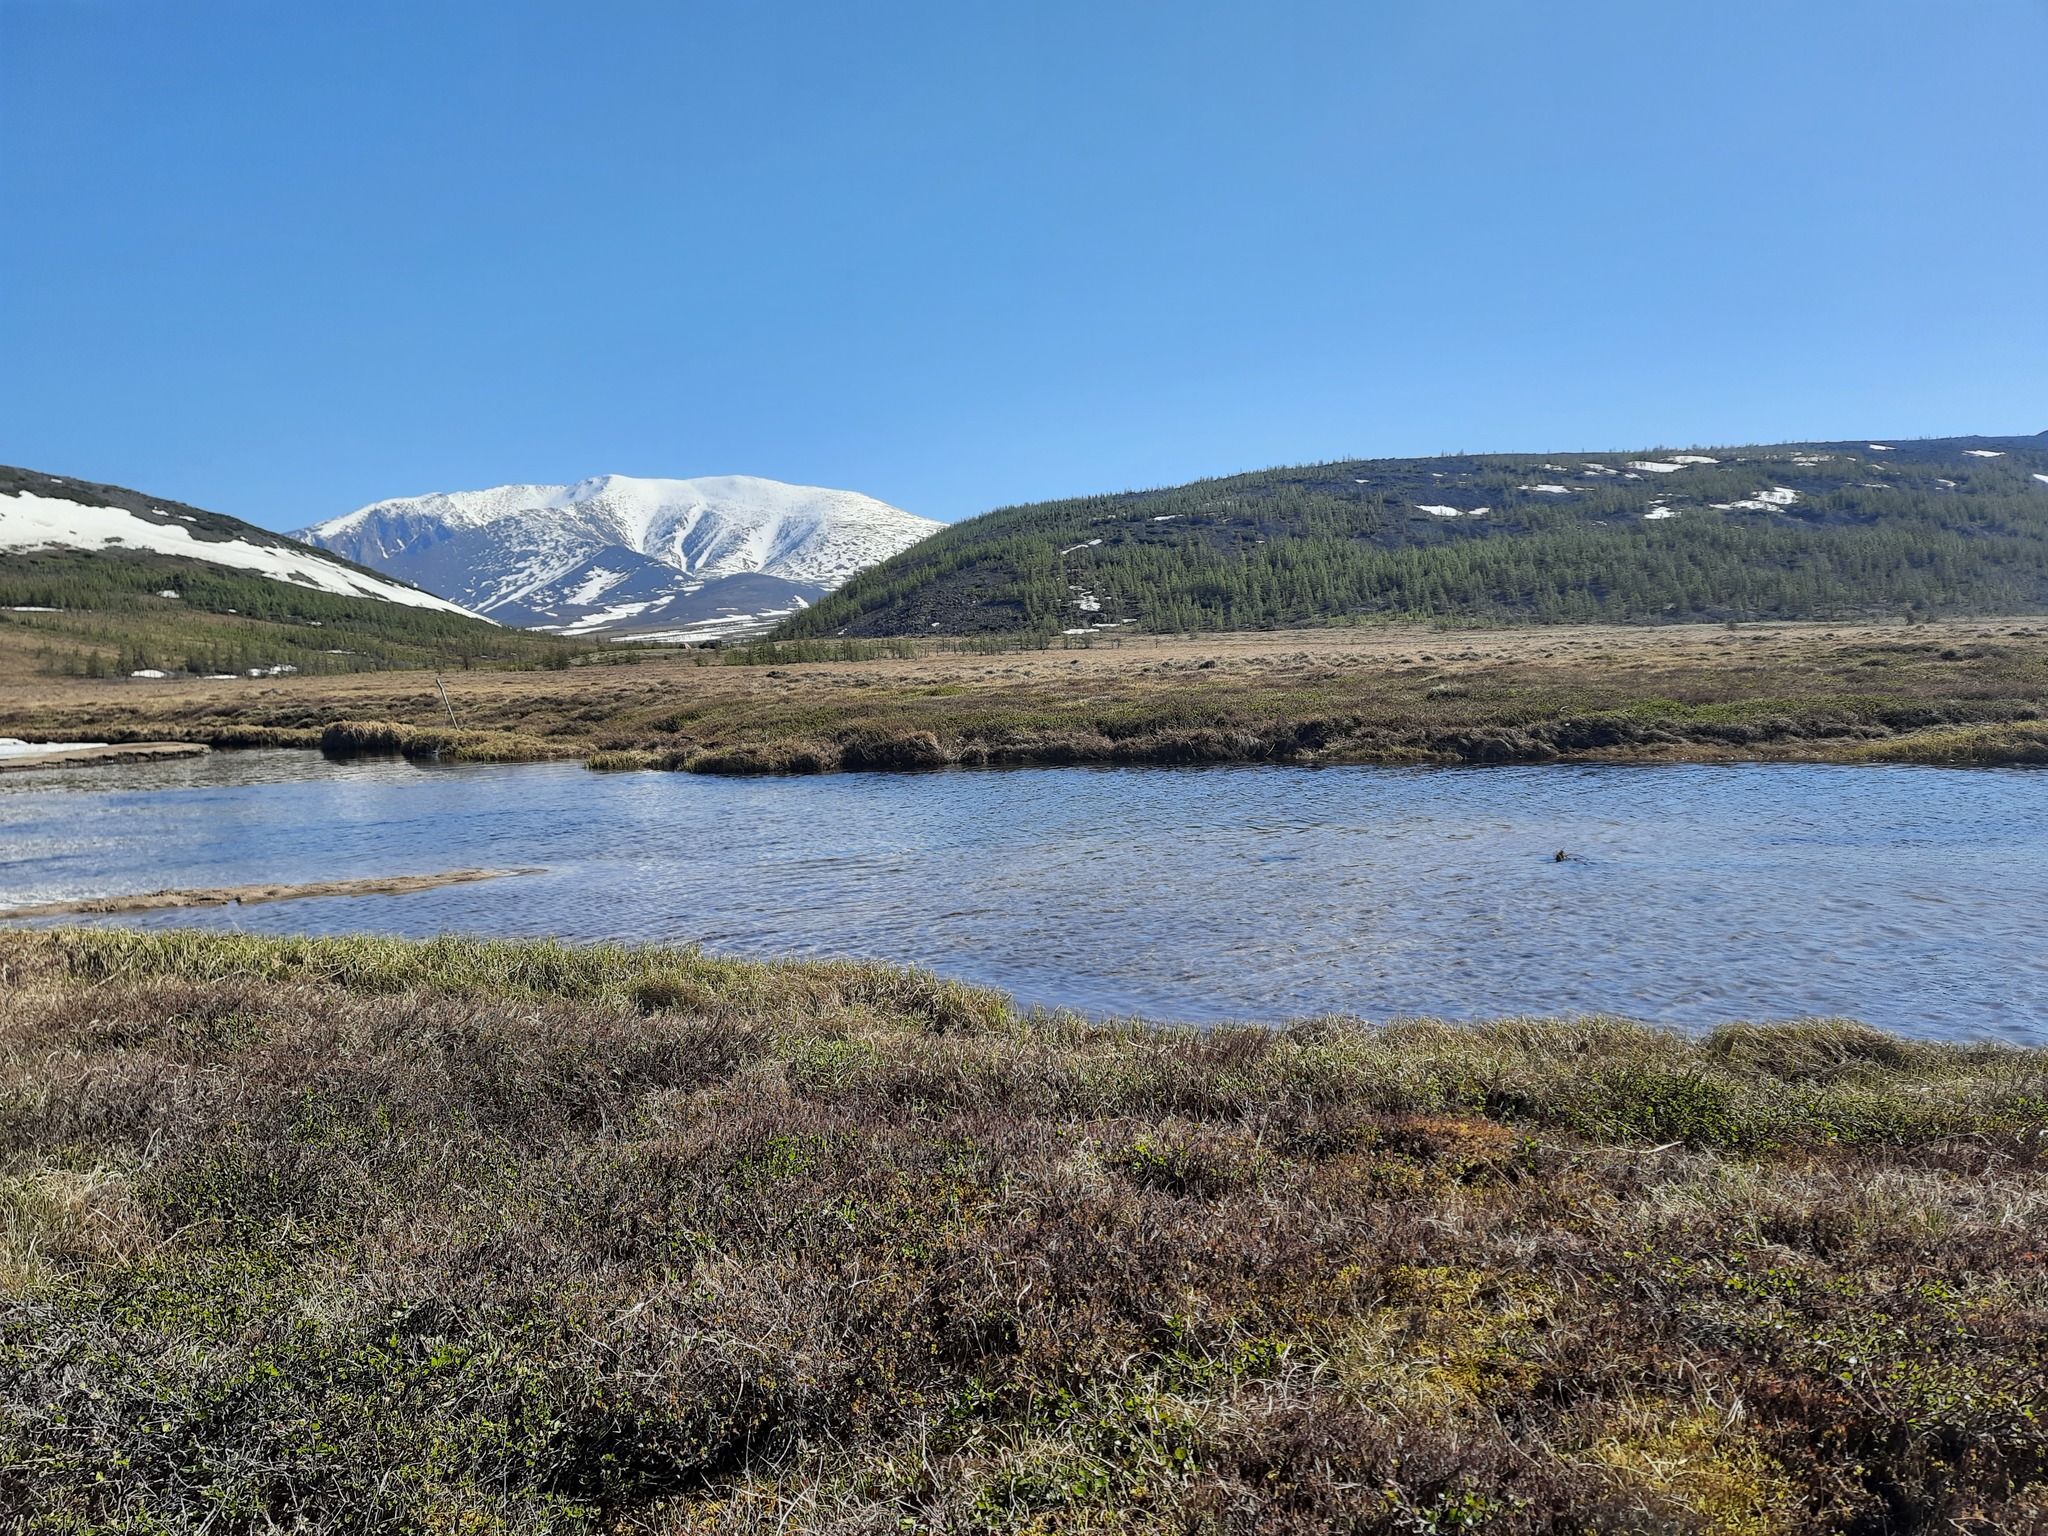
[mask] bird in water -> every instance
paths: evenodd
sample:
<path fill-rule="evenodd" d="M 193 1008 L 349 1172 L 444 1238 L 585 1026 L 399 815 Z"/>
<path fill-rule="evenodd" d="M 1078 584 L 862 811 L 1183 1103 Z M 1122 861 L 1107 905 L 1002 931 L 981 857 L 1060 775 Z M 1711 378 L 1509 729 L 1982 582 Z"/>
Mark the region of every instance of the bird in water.
<path fill-rule="evenodd" d="M 1565 850 L 1559 849 L 1554 856 L 1554 862 L 1567 862 L 1569 857 Z"/>

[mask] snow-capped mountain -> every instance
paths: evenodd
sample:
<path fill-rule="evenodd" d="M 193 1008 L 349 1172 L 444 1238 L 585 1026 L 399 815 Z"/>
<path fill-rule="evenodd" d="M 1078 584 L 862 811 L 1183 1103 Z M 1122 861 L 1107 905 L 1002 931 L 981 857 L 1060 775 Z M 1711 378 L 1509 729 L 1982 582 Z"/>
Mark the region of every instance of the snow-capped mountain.
<path fill-rule="evenodd" d="M 797 486 L 746 475 L 676 480 L 605 475 L 567 486 L 519 485 L 385 500 L 303 530 L 297 537 L 434 591 L 501 622 L 579 635 L 603 632 L 709 632 L 755 624 L 803 605 L 862 569 L 919 542 L 943 525 L 854 492 Z"/>
<path fill-rule="evenodd" d="M 351 564 L 345 559 L 231 517 L 148 496 L 131 490 L 0 466 L 0 555 L 56 550 L 183 556 L 342 596 L 369 598 L 452 613 L 466 613 L 458 604 Z"/>

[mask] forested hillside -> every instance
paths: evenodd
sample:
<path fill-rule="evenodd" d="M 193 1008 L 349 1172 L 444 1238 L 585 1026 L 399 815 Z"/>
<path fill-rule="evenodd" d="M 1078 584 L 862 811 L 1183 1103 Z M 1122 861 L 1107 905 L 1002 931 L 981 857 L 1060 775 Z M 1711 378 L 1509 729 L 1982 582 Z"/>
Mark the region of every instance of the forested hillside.
<path fill-rule="evenodd" d="M 124 675 L 139 671 L 209 674 L 283 670 L 334 673 L 397 667 L 566 664 L 570 646 L 559 639 L 498 626 L 361 566 L 235 518 L 123 488 L 0 465 L 0 675 Z M 164 541 L 191 553 L 165 553 Z"/>
<path fill-rule="evenodd" d="M 348 672 L 396 667 L 565 664 L 571 647 L 558 639 L 443 612 L 326 593 L 190 559 L 143 553 L 53 550 L 0 555 L 0 668 L 56 675 L 122 675 L 141 669 L 208 674 L 286 667 L 299 672 Z"/>
<path fill-rule="evenodd" d="M 783 636 L 1243 629 L 1401 617 L 1449 617 L 1491 622 L 1682 621 L 2028 612 L 2048 609 L 2048 432 L 2036 437 L 1791 444 L 1611 455 L 1499 455 L 1355 461 L 1264 471 L 1183 486 L 1009 507 L 957 524 L 867 571 L 780 628 Z"/>

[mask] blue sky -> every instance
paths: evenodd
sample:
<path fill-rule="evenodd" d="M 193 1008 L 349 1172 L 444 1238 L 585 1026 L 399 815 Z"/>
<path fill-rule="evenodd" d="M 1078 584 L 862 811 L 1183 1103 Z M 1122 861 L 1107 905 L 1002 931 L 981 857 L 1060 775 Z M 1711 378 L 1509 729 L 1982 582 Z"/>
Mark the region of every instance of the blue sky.
<path fill-rule="evenodd" d="M 0 0 L 0 461 L 115 482 L 288 528 L 388 495 L 590 475 L 749 473 L 856 489 L 949 520 L 1010 502 L 1344 456 L 2044 430 L 2048 415 L 2048 0 L 1406 0 L 973 4 Z"/>

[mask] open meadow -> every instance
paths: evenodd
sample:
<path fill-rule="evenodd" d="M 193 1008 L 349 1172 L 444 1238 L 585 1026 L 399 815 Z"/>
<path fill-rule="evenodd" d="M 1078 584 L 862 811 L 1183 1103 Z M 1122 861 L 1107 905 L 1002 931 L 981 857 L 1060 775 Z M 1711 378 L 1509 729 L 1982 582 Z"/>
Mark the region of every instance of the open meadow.
<path fill-rule="evenodd" d="M 461 760 L 585 759 L 600 767 L 756 773 L 1006 764 L 1256 761 L 1417 763 L 1780 759 L 1986 763 L 2048 760 L 2048 625 L 2012 618 L 1920 624 L 1464 628 L 1399 626 L 1281 631 L 1194 638 L 1140 636 L 1021 650 L 994 642 L 799 642 L 725 650 L 622 650 L 561 670 L 473 670 L 444 675 L 448 703 L 430 672 L 396 671 L 250 679 L 90 679 L 37 674 L 19 652 L 0 674 L 0 734 L 59 740 L 164 740 L 394 752 Z"/>

